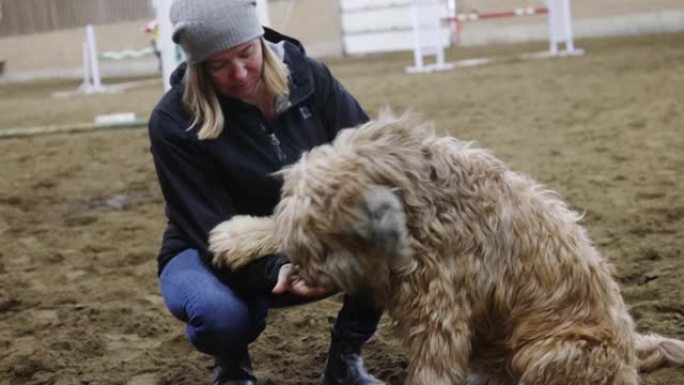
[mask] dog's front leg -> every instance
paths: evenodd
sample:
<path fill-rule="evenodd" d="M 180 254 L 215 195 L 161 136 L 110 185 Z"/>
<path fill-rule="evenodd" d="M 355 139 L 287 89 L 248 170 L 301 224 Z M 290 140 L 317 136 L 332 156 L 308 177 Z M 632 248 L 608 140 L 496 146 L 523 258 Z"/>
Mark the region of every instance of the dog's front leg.
<path fill-rule="evenodd" d="M 433 318 L 424 322 L 420 327 L 422 331 L 411 336 L 409 344 L 409 365 L 406 385 L 465 385 L 466 381 L 470 347 L 470 334 L 466 320 L 457 320 L 453 323 L 437 322 Z M 450 314 L 453 321 L 454 314 Z M 456 310 L 451 308 L 452 313 Z"/>
<path fill-rule="evenodd" d="M 272 217 L 233 216 L 234 217 L 217 225 L 210 233 L 209 240 L 209 248 L 213 255 L 212 263 L 217 267 L 221 268 L 236 269 L 263 256 L 279 252 L 279 246 L 275 236 L 275 223 Z"/>

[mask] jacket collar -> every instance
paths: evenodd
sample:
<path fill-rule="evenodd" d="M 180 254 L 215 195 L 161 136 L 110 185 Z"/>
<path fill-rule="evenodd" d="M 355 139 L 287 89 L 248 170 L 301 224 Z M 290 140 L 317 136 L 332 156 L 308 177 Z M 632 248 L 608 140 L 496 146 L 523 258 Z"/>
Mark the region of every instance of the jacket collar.
<path fill-rule="evenodd" d="M 304 53 L 291 44 L 284 42 L 285 54 L 284 61 L 288 68 L 290 73 L 289 90 L 289 102 L 290 106 L 297 105 L 310 96 L 314 90 L 314 83 L 313 76 L 305 58 Z"/>

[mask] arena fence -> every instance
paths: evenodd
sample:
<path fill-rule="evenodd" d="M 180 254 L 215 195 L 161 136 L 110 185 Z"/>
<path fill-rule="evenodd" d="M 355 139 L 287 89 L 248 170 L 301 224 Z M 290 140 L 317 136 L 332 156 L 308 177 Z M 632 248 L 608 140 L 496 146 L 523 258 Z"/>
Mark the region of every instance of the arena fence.
<path fill-rule="evenodd" d="M 88 24 L 104 24 L 145 19 L 155 17 L 151 2 L 147 0 L 0 0 L 0 37 L 29 34 L 65 29 L 84 27 Z"/>

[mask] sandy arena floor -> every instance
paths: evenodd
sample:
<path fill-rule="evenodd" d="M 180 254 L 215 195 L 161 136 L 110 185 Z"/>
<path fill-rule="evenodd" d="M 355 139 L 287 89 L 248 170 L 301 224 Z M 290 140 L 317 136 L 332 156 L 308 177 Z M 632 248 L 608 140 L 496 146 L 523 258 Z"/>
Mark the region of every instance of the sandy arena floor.
<path fill-rule="evenodd" d="M 617 266 L 616 273 L 639 328 L 684 339 L 684 108 L 684 35 L 677 35 L 580 42 L 589 55 L 563 60 L 529 61 L 510 60 L 494 65 L 426 75 L 404 75 L 403 68 L 411 59 L 405 54 L 332 62 L 331 68 L 372 113 L 386 103 L 399 111 L 412 107 L 457 137 L 475 140 L 560 193 L 578 210 L 586 213 L 585 223 L 601 252 Z M 0 385 L 101 385 L 208 384 L 211 359 L 194 351 L 184 338 L 184 326 L 167 312 L 157 291 L 155 256 L 164 222 L 162 201 L 156 182 L 144 129 L 129 129 L 0 140 L 0 359 Z M 328 326 L 340 303 L 333 299 L 313 305 L 271 312 L 269 327 L 252 349 L 256 371 L 262 385 L 317 385 L 327 346 Z M 160 93 L 156 84 L 120 94 L 54 100 L 51 93 L 77 87 L 71 83 L 42 83 L 0 87 L 0 128 L 90 121 L 95 114 L 130 111 L 146 116 Z M 400 348 L 388 332 L 385 323 L 367 348 L 368 365 L 378 376 L 393 385 L 402 384 L 407 364 Z M 666 369 L 644 376 L 644 385 L 684 385 L 684 369 Z M 493 53 L 505 57 L 542 46 L 459 50 L 459 58 Z"/>

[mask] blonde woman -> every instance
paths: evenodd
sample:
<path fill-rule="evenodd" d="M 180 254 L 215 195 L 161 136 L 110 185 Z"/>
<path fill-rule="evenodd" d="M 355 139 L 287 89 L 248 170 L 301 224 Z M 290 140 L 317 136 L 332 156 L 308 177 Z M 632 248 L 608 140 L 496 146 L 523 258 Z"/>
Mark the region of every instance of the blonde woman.
<path fill-rule="evenodd" d="M 165 203 L 168 220 L 159 255 L 160 289 L 170 313 L 187 324 L 187 337 L 197 349 L 216 358 L 213 385 L 251 385 L 256 383 L 249 359 L 248 346 L 264 330 L 268 307 L 285 306 L 316 300 L 328 294 L 302 283 L 285 255 L 270 255 L 236 272 L 219 271 L 211 267 L 207 241 L 209 232 L 214 226 L 236 214 L 270 215 L 279 198 L 281 181 L 269 174 L 297 160 L 302 152 L 332 140 L 340 129 L 357 125 L 369 119 L 357 102 L 322 64 L 308 57 L 297 41 L 270 30 L 264 31 L 258 20 L 254 0 L 175 0 L 171 8 L 174 41 L 182 47 L 187 59 L 172 75 L 172 89 L 165 94 L 154 110 L 149 123 L 151 149 Z M 347 296 L 331 332 L 332 340 L 322 382 L 327 385 L 356 385 L 383 384 L 367 373 L 361 358 L 361 347 L 375 332 L 381 311 Z"/>

